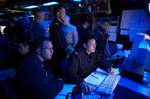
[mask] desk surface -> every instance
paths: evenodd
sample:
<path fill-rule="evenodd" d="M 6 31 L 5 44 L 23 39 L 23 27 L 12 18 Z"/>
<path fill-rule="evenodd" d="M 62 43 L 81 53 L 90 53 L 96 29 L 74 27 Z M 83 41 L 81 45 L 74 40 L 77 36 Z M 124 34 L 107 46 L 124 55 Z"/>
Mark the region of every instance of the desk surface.
<path fill-rule="evenodd" d="M 66 84 L 64 84 L 64 86 L 62 90 L 59 94 L 59 95 L 56 96 L 55 99 L 65 99 L 65 98 L 67 94 L 67 93 L 72 92 L 73 87 L 77 86 L 76 85 Z M 93 92 L 94 93 L 92 93 L 85 95 L 85 99 L 99 99 L 100 97 L 100 95 Z"/>
<path fill-rule="evenodd" d="M 119 85 L 128 89 L 137 93 L 145 96 L 150 98 L 150 86 L 145 86 L 147 85 L 141 84 L 136 82 L 123 77 L 122 76 L 118 84 Z"/>
<path fill-rule="evenodd" d="M 150 98 L 150 86 L 147 86 L 133 81 L 123 77 L 122 76 L 118 84 L 119 85 L 132 91 L 138 94 L 144 95 L 145 96 L 149 98 Z M 65 99 L 65 95 L 70 92 L 71 92 L 73 88 L 75 85 L 65 84 L 64 85 L 64 86 L 62 90 L 59 94 L 59 95 L 54 98 L 57 99 Z M 101 97 L 99 95 L 94 93 L 95 94 L 92 93 L 88 95 L 84 95 L 86 96 L 86 99 L 91 99 L 92 96 L 92 99 L 100 99 L 97 97 Z"/>

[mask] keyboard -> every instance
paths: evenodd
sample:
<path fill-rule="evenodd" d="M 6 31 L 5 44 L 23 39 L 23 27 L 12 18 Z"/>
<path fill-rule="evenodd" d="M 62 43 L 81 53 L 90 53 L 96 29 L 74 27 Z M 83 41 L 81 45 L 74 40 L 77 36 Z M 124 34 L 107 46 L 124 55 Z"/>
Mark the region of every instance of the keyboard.
<path fill-rule="evenodd" d="M 112 93 L 117 85 L 119 81 L 121 76 L 119 74 L 119 70 L 117 70 L 116 68 L 115 73 L 114 75 L 107 75 L 109 74 L 105 71 L 99 68 L 97 68 L 96 71 L 92 72 L 89 76 L 84 79 L 84 81 L 88 83 L 91 87 L 93 90 L 94 91 L 104 94 L 112 94 Z"/>
<path fill-rule="evenodd" d="M 112 94 L 118 83 L 120 79 L 120 75 L 108 75 L 104 80 L 98 87 L 95 91 L 103 94 Z"/>

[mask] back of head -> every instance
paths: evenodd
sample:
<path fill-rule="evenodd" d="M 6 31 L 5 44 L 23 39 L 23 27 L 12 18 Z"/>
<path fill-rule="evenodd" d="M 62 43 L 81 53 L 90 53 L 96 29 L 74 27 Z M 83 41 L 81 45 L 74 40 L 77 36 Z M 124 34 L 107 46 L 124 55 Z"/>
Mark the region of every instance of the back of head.
<path fill-rule="evenodd" d="M 81 24 L 85 24 L 90 22 L 89 21 L 85 19 L 82 19 L 81 22 Z"/>
<path fill-rule="evenodd" d="M 83 44 L 85 44 L 89 42 L 89 40 L 94 39 L 96 40 L 95 35 L 91 33 L 91 34 L 86 35 L 85 40 L 84 38 Z"/>
<path fill-rule="evenodd" d="M 45 18 L 45 11 L 42 9 L 38 9 L 36 12 L 36 17 L 35 15 L 36 20 L 44 20 Z"/>

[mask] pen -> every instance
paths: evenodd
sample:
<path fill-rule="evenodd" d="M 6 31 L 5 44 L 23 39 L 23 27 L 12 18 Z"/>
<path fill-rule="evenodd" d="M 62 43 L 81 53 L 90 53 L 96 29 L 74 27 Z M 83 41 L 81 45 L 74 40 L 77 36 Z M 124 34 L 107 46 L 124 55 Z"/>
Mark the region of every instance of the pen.
<path fill-rule="evenodd" d="M 93 75 L 90 75 L 93 77 L 97 79 L 99 78 Z"/>

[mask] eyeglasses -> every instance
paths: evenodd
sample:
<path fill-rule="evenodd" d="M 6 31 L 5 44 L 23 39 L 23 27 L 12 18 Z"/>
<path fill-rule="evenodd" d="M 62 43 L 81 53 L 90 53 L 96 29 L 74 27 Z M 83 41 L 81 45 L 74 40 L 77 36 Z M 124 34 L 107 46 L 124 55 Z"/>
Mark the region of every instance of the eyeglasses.
<path fill-rule="evenodd" d="M 53 51 L 53 48 L 40 48 L 42 49 L 46 49 L 52 51 Z"/>

